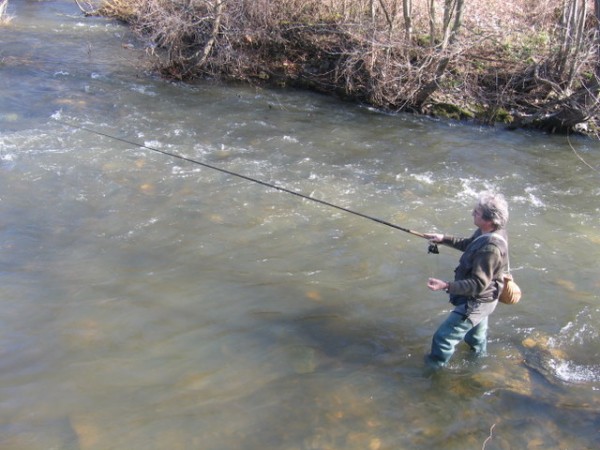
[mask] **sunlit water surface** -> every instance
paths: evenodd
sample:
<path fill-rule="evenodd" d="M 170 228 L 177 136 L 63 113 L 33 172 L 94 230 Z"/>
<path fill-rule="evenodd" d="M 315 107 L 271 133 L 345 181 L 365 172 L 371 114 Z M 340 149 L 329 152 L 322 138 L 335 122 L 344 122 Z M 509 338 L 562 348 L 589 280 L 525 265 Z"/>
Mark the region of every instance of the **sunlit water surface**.
<path fill-rule="evenodd" d="M 187 86 L 152 78 L 144 69 L 144 49 L 121 25 L 103 19 L 82 17 L 73 1 L 10 1 L 11 23 L 0 28 L 0 322 L 0 447 L 7 449 L 401 449 L 597 448 L 600 444 L 599 223 L 600 175 L 581 161 L 600 168 L 599 145 L 594 141 L 485 128 L 402 115 L 389 115 L 308 93 L 203 84 Z M 500 305 L 491 320 L 489 357 L 474 361 L 461 346 L 448 370 L 431 376 L 422 365 L 432 334 L 449 309 L 444 295 L 426 290 L 427 276 L 449 278 L 460 254 L 444 247 L 439 255 L 427 255 L 427 243 L 402 231 L 155 150 L 194 160 L 316 198 L 411 229 L 466 234 L 473 230 L 470 213 L 477 191 L 499 189 L 511 203 L 511 265 L 525 296 L 519 306 Z"/>

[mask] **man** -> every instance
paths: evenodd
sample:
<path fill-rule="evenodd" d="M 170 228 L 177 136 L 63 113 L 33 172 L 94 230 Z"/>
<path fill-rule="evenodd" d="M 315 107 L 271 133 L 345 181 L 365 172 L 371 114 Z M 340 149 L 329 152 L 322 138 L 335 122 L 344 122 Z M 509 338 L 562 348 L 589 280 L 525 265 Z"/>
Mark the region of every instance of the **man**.
<path fill-rule="evenodd" d="M 496 308 L 503 285 L 502 274 L 507 271 L 508 251 L 506 229 L 509 214 L 507 203 L 502 195 L 483 191 L 479 196 L 478 201 L 472 213 L 474 225 L 478 228 L 470 238 L 461 238 L 435 233 L 428 233 L 424 235 L 433 243 L 440 243 L 464 252 L 455 271 L 454 281 L 449 282 L 434 278 L 429 278 L 427 285 L 433 291 L 443 290 L 450 294 L 450 302 L 454 305 L 454 309 L 440 326 L 434 335 L 432 341 L 431 352 L 426 359 L 429 366 L 436 368 L 445 366 L 453 354 L 456 346 L 464 339 L 476 355 L 484 355 L 486 351 L 487 339 L 488 317 Z"/>

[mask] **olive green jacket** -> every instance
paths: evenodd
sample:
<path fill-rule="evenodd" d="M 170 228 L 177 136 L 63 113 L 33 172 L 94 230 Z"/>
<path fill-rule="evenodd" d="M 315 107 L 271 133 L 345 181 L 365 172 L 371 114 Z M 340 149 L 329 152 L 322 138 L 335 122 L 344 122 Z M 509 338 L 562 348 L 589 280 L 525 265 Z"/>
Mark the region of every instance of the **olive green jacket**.
<path fill-rule="evenodd" d="M 461 306 L 462 314 L 476 322 L 491 313 L 495 307 L 500 293 L 503 287 L 503 275 L 507 270 L 508 253 L 506 231 L 502 230 L 484 234 L 478 229 L 470 238 L 461 238 L 445 235 L 442 243 L 463 252 L 455 271 L 454 281 L 450 282 L 447 290 L 450 295 L 450 302 L 456 306 Z M 493 235 L 498 233 L 502 238 Z"/>

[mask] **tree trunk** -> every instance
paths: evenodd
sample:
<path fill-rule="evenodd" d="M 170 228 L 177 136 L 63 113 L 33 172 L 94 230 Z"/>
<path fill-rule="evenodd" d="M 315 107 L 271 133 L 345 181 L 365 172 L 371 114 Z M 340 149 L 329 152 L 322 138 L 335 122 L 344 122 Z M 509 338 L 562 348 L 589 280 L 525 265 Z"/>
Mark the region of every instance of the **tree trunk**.
<path fill-rule="evenodd" d="M 446 49 L 448 45 L 454 43 L 462 25 L 462 20 L 464 8 L 464 0 L 445 0 L 444 7 L 443 32 L 442 45 L 442 49 Z"/>
<path fill-rule="evenodd" d="M 438 90 L 439 86 L 439 81 L 444 77 L 450 58 L 445 55 L 447 47 L 455 42 L 461 26 L 464 7 L 464 0 L 444 0 L 443 34 L 441 46 L 437 50 L 440 54 L 434 70 L 430 73 L 430 77 L 429 81 L 419 87 L 413 99 L 413 105 L 418 111 L 422 111 L 423 107 L 432 94 Z M 430 28 L 432 36 L 432 43 L 434 40 L 434 15 L 435 9 L 434 0 L 429 3 L 430 9 Z"/>
<path fill-rule="evenodd" d="M 435 72 L 431 74 L 430 81 L 420 87 L 416 93 L 412 102 L 413 106 L 418 112 L 422 112 L 424 105 L 429 98 L 439 87 L 439 82 L 443 76 L 450 60 L 450 57 L 444 57 L 437 62 Z"/>
<path fill-rule="evenodd" d="M 435 6 L 435 0 L 430 0 L 429 7 L 429 17 L 430 39 L 430 46 L 433 47 L 435 46 L 436 36 L 435 15 L 436 15 Z"/>
<path fill-rule="evenodd" d="M 444 12 L 442 26 L 442 33 L 443 31 L 442 40 L 442 46 L 441 44 L 442 50 L 446 48 L 449 42 L 450 34 L 450 24 L 454 8 L 455 0 L 445 0 L 444 5 Z"/>
<path fill-rule="evenodd" d="M 405 25 L 405 38 L 408 44 L 411 42 L 412 36 L 412 0 L 403 0 L 403 13 Z"/>
<path fill-rule="evenodd" d="M 454 25 L 453 25 L 449 43 L 452 44 L 454 43 L 457 37 L 462 26 L 462 20 L 464 8 L 464 0 L 457 0 L 455 8 L 455 16 Z"/>

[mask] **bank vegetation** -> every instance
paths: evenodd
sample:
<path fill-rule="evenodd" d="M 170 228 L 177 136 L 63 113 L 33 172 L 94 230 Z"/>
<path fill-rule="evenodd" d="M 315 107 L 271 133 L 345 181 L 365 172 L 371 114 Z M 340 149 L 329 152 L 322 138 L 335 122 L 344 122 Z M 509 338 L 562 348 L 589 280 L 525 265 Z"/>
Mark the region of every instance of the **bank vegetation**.
<path fill-rule="evenodd" d="M 306 88 L 361 102 L 389 111 L 405 111 L 474 121 L 487 124 L 503 123 L 511 127 L 528 127 L 559 133 L 580 132 L 598 136 L 600 123 L 599 81 L 600 75 L 600 0 L 101 0 L 92 2 L 76 1 L 86 13 L 115 17 L 128 23 L 147 44 L 147 52 L 162 75 L 170 79 L 189 80 L 208 78 Z"/>

